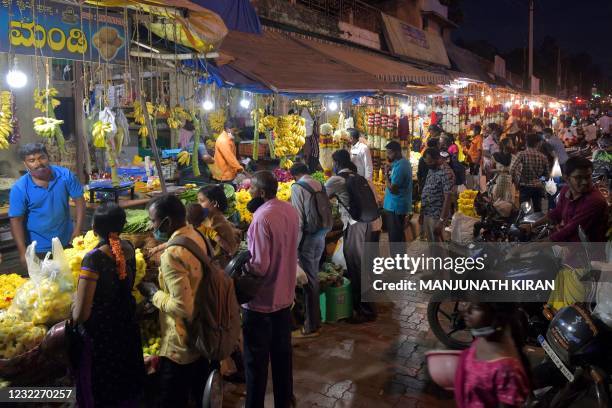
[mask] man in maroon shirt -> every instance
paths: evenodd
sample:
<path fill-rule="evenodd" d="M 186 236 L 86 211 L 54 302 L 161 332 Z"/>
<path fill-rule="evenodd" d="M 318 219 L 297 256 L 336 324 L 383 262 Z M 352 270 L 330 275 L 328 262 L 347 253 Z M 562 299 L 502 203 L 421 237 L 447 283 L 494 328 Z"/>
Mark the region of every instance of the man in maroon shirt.
<path fill-rule="evenodd" d="M 608 218 L 607 211 L 607 202 L 601 193 L 593 187 L 592 179 L 593 165 L 588 159 L 574 157 L 566 161 L 564 179 L 567 184 L 560 192 L 559 201 L 556 208 L 548 212 L 549 213 L 531 226 L 527 224 L 521 227 L 529 230 L 533 227 L 549 223 L 557 224 L 556 231 L 549 237 L 552 242 L 579 242 L 578 227 L 581 226 L 590 242 L 605 242 Z"/>

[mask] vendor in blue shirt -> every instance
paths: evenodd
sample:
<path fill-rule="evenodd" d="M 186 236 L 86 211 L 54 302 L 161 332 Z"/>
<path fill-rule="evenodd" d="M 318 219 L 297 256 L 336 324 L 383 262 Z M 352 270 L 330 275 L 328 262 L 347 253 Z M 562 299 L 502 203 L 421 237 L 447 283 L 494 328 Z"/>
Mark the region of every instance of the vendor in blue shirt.
<path fill-rule="evenodd" d="M 385 173 L 386 187 L 384 201 L 384 215 L 390 243 L 405 243 L 405 238 L 404 227 L 406 221 L 410 221 L 412 210 L 412 191 L 413 187 L 411 163 L 402 156 L 401 147 L 398 142 L 392 141 L 386 145 L 387 155 L 387 159 L 390 164 L 385 167 Z"/>
<path fill-rule="evenodd" d="M 21 263 L 25 266 L 25 255 L 26 247 L 33 241 L 37 241 L 36 250 L 37 254 L 42 255 L 51 250 L 51 239 L 57 236 L 64 247 L 68 246 L 74 237 L 80 235 L 85 213 L 85 202 L 83 196 L 83 189 L 77 177 L 66 168 L 50 165 L 49 158 L 46 148 L 43 143 L 30 143 L 21 147 L 19 153 L 28 172 L 18 180 L 11 189 L 9 214 L 11 225 L 12 234 L 20 255 Z M 74 199 L 76 212 L 76 222 L 73 229 L 70 213 L 69 198 Z"/>

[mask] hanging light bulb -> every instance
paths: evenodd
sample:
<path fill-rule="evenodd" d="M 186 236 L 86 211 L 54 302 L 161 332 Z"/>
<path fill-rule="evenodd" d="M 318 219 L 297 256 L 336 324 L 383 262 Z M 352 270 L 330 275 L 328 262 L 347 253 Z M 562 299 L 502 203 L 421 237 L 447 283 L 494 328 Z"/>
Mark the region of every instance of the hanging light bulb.
<path fill-rule="evenodd" d="M 248 109 L 250 106 L 251 101 L 248 97 L 247 99 L 247 93 L 243 91 L 242 98 L 240 101 L 240 106 L 244 109 Z"/>
<path fill-rule="evenodd" d="M 420 111 L 424 111 L 426 107 L 427 106 L 423 103 L 419 103 L 417 106 L 418 110 Z"/>
<path fill-rule="evenodd" d="M 18 68 L 17 59 L 15 56 L 13 67 L 12 67 L 7 74 L 6 79 L 8 86 L 13 89 L 23 88 L 27 83 L 28 79 L 26 74 Z"/>
<path fill-rule="evenodd" d="M 405 103 L 402 103 L 400 107 L 403 112 L 405 113 L 409 112 L 410 108 L 409 104 Z"/>
<path fill-rule="evenodd" d="M 509 101 L 504 104 L 504 105 L 506 108 L 510 108 L 512 106 L 512 102 Z"/>
<path fill-rule="evenodd" d="M 490 95 L 487 95 L 485 99 L 486 101 L 487 102 L 491 102 L 492 98 Z"/>
<path fill-rule="evenodd" d="M 329 104 L 328 106 L 331 112 L 332 111 L 336 111 L 338 109 L 338 105 L 337 102 L 332 100 Z"/>
<path fill-rule="evenodd" d="M 204 110 L 206 111 L 210 111 L 214 109 L 214 103 L 210 100 L 205 100 L 202 105 Z"/>

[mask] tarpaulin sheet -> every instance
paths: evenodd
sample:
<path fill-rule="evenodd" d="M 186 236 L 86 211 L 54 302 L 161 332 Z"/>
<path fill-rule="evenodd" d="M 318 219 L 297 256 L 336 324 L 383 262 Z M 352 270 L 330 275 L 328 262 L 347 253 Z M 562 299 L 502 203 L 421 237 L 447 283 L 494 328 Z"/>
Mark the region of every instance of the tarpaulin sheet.
<path fill-rule="evenodd" d="M 381 81 L 372 75 L 336 60 L 303 45 L 296 40 L 281 33 L 266 30 L 261 35 L 243 33 L 236 31 L 230 31 L 221 45 L 220 51 L 234 58 L 228 65 L 243 75 L 260 83 L 276 92 L 283 93 L 326 94 L 349 92 L 372 92 L 385 89 L 388 84 Z"/>
<path fill-rule="evenodd" d="M 298 38 L 300 42 L 330 57 L 338 60 L 373 75 L 382 81 L 396 83 L 412 83 L 424 85 L 431 84 L 446 84 L 450 79 L 447 75 L 432 72 L 417 68 L 408 63 L 398 61 L 372 52 L 362 51 L 352 47 L 333 44 L 313 39 Z"/>
<path fill-rule="evenodd" d="M 193 0 L 193 2 L 213 11 L 221 17 L 229 30 L 233 30 L 250 33 L 261 33 L 261 24 L 254 7 L 249 0 Z"/>

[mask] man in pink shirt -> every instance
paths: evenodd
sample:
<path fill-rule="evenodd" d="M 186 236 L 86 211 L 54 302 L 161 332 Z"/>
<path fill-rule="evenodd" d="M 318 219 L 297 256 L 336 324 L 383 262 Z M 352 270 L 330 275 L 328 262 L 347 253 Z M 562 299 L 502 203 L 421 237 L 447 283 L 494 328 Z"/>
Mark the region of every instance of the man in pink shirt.
<path fill-rule="evenodd" d="M 248 247 L 251 254 L 250 269 L 252 273 L 264 277 L 261 286 L 254 300 L 244 305 L 243 326 L 244 352 L 247 391 L 245 408 L 263 408 L 267 386 L 268 366 L 270 362 L 274 384 L 274 398 L 276 407 L 288 407 L 294 404 L 293 395 L 291 331 L 291 319 L 290 308 L 294 300 L 296 279 L 299 218 L 297 211 L 288 203 L 276 199 L 278 184 L 273 174 L 268 171 L 260 171 L 253 175 L 250 192 L 253 199 L 247 207 L 255 214 L 247 233 Z"/>

